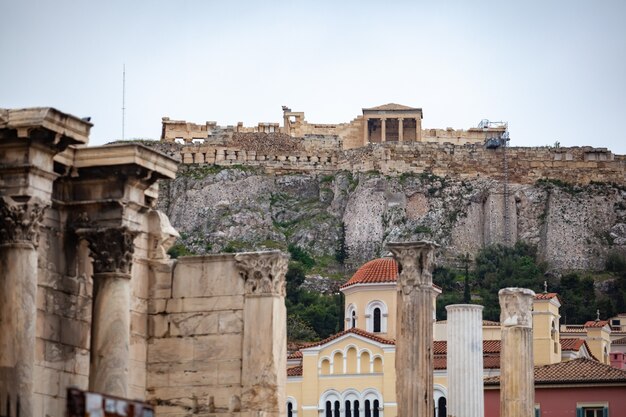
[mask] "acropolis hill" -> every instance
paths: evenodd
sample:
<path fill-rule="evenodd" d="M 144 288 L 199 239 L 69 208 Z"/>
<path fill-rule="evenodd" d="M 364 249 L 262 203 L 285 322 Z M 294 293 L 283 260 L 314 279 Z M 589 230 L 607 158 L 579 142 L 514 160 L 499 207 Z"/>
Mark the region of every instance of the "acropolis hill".
<path fill-rule="evenodd" d="M 216 122 L 200 124 L 163 118 L 161 141 L 172 145 L 161 144 L 160 148 L 185 164 L 247 165 L 263 167 L 267 172 L 312 172 L 330 173 L 341 170 L 356 172 L 378 171 L 386 175 L 427 172 L 435 175 L 469 179 L 479 177 L 487 177 L 525 184 L 548 178 L 576 184 L 587 184 L 591 182 L 624 183 L 626 160 L 624 155 L 615 155 L 607 148 L 581 147 L 504 147 L 508 135 L 506 123 L 494 123 L 484 120 L 476 127 L 465 130 L 422 128 L 423 110 L 391 103 L 381 106 L 362 109 L 362 114 L 347 123 L 333 124 L 320 124 L 306 121 L 303 112 L 296 112 L 283 106 L 283 124 L 260 122 L 254 127 L 244 127 L 242 122 L 234 126 L 218 126 Z"/>

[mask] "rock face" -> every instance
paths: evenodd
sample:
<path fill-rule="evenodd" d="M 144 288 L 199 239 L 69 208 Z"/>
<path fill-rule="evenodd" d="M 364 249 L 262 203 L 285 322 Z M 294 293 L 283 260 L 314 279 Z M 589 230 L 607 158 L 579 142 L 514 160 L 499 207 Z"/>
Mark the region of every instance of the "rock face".
<path fill-rule="evenodd" d="M 608 251 L 625 247 L 626 241 L 626 188 L 609 184 L 571 185 L 558 181 L 539 181 L 534 184 L 509 183 L 506 192 L 501 181 L 482 177 L 462 180 L 446 178 L 427 173 L 387 176 L 375 171 L 356 173 L 341 171 L 331 175 L 297 173 L 273 176 L 253 167 L 229 167 L 184 165 L 177 179 L 162 183 L 159 204 L 182 235 L 183 244 L 198 254 L 265 248 L 284 248 L 289 244 L 297 245 L 319 258 L 333 256 L 345 249 L 345 263 L 350 269 L 385 253 L 386 242 L 426 239 L 437 241 L 443 248 L 438 263 L 453 264 L 460 254 L 474 254 L 485 245 L 523 240 L 537 245 L 541 259 L 557 270 L 602 268 Z"/>

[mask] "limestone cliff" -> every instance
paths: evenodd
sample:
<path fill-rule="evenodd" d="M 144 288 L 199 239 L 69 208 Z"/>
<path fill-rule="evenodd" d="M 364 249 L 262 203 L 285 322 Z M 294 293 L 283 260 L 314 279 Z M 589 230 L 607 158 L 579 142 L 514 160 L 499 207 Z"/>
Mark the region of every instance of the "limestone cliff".
<path fill-rule="evenodd" d="M 178 178 L 161 184 L 159 207 L 168 214 L 172 223 L 181 233 L 183 244 L 196 253 L 284 247 L 291 243 L 302 247 L 319 259 L 331 259 L 344 247 L 347 252 L 346 265 L 350 269 L 385 253 L 385 244 L 391 240 L 432 239 L 443 245 L 438 262 L 452 264 L 460 254 L 474 254 L 484 245 L 525 240 L 538 246 L 540 257 L 556 270 L 602 269 L 607 253 L 616 248 L 626 249 L 626 188 L 609 184 L 572 185 L 554 180 L 539 181 L 533 184 L 509 183 L 507 190 L 500 181 L 483 177 L 462 180 L 441 177 L 426 173 L 386 176 L 376 171 L 356 173 L 341 171 L 331 175 L 315 174 L 294 174 L 272 175 L 254 167 L 232 166 L 228 168 L 209 165 L 182 165 Z"/>

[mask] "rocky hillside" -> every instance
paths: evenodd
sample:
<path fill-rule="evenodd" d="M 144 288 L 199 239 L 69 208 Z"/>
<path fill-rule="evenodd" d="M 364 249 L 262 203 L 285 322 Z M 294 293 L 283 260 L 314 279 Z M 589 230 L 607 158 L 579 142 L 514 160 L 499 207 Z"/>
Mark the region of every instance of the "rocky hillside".
<path fill-rule="evenodd" d="M 602 269 L 608 252 L 626 248 L 626 187 L 608 184 L 572 185 L 554 180 L 540 181 L 534 184 L 509 184 L 506 188 L 497 180 L 480 177 L 472 180 L 457 180 L 424 173 L 388 177 L 376 171 L 353 174 L 342 170 L 333 175 L 309 174 L 269 175 L 257 168 L 240 166 L 222 167 L 211 165 L 181 165 L 177 180 L 161 182 L 159 205 L 181 233 L 180 249 L 199 254 L 266 248 L 286 248 L 291 244 L 306 249 L 316 260 L 317 272 L 322 275 L 341 275 L 344 264 L 349 272 L 366 261 L 385 254 L 385 245 L 388 241 L 422 239 L 434 240 L 442 246 L 439 256 L 440 263 L 451 265 L 463 254 L 474 254 L 485 245 L 523 240 L 536 245 L 542 260 L 555 270 Z"/>

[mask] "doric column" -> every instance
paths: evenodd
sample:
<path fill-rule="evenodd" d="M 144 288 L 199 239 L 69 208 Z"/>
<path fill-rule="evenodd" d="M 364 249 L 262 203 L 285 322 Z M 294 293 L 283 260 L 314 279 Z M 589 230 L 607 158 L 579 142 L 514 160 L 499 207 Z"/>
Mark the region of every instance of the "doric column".
<path fill-rule="evenodd" d="M 383 117 L 379 120 L 381 120 L 381 143 L 387 142 L 386 141 L 386 119 L 387 118 Z"/>
<path fill-rule="evenodd" d="M 7 197 L 0 197 L 0 403 L 2 415 L 26 417 L 36 417 L 33 407 L 34 397 L 34 376 L 33 371 L 35 359 L 37 268 L 38 261 L 37 248 L 39 237 L 39 229 L 46 206 L 36 198 L 24 203 L 18 203 Z"/>
<path fill-rule="evenodd" d="M 252 415 L 262 415 L 268 417 L 284 417 L 286 412 L 286 312 L 284 300 L 285 294 L 285 276 L 288 264 L 288 256 L 279 251 L 267 251 L 269 252 L 243 253 L 235 255 L 236 264 L 244 281 L 244 324 L 242 370 L 242 411 L 248 411 Z"/>
<path fill-rule="evenodd" d="M 448 415 L 456 417 L 484 417 L 483 369 L 482 316 L 483 306 L 466 304 L 446 305 L 447 315 L 447 366 L 448 396 L 447 403 Z"/>
<path fill-rule="evenodd" d="M 433 299 L 432 272 L 434 265 L 434 250 L 438 245 L 432 242 L 420 241 L 421 242 L 389 243 L 388 248 L 398 263 L 399 276 L 397 282 L 398 293 L 397 311 L 396 374 L 396 393 L 398 408 L 398 417 L 419 417 L 432 415 L 433 409 Z"/>
<path fill-rule="evenodd" d="M 398 140 L 399 142 L 403 142 L 403 118 L 398 118 Z"/>
<path fill-rule="evenodd" d="M 369 144 L 370 140 L 369 133 L 369 119 L 365 116 L 363 116 L 363 144 L 364 146 Z"/>
<path fill-rule="evenodd" d="M 96 392 L 128 398 L 128 387 L 130 332 L 130 282 L 134 247 L 133 240 L 137 234 L 125 228 L 106 228 L 91 230 L 78 230 L 77 233 L 88 241 L 94 271 L 93 278 L 94 286 L 92 322 L 90 376 L 89 380 L 89 389 Z"/>
<path fill-rule="evenodd" d="M 500 417 L 534 417 L 534 377 L 532 327 L 532 306 L 535 294 L 532 290 L 521 288 L 504 288 L 499 291 L 499 299 L 501 310 L 501 353 L 500 376 Z"/>

